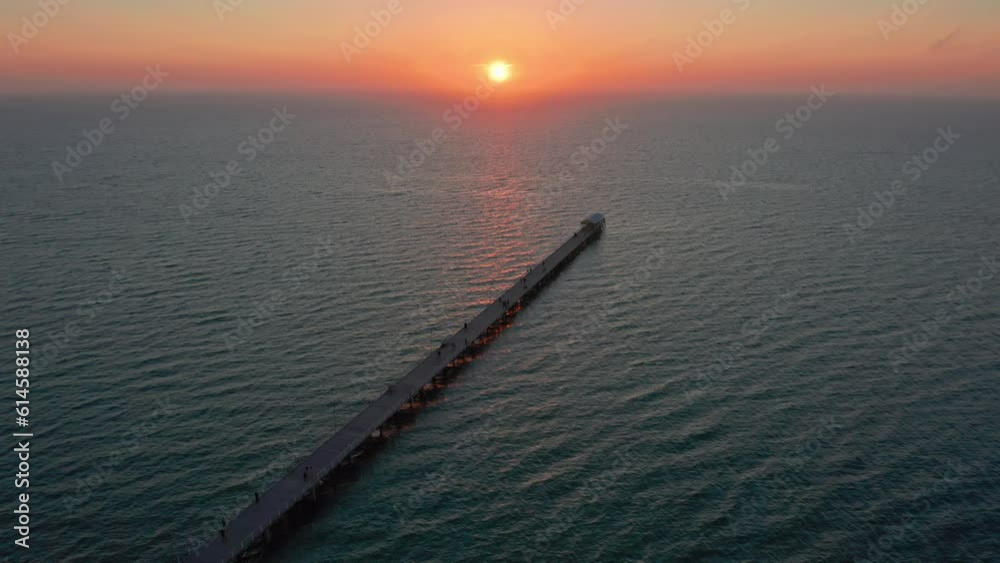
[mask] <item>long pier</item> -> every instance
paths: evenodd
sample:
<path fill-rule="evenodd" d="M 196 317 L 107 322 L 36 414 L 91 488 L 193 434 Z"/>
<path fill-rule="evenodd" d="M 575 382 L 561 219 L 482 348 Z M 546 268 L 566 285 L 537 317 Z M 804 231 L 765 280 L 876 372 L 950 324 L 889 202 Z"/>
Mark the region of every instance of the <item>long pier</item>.
<path fill-rule="evenodd" d="M 294 468 L 291 472 L 258 497 L 236 517 L 225 524 L 214 537 L 187 558 L 190 563 L 225 563 L 237 558 L 252 546 L 269 538 L 271 529 L 307 497 L 316 498 L 316 492 L 338 467 L 351 462 L 354 453 L 377 434 L 405 405 L 422 396 L 426 386 L 445 370 L 465 363 L 466 359 L 500 330 L 503 323 L 519 311 L 522 305 L 550 281 L 583 249 L 603 232 L 605 221 L 603 215 L 596 213 L 581 222 L 581 228 L 569 239 L 527 273 L 434 351 Z"/>

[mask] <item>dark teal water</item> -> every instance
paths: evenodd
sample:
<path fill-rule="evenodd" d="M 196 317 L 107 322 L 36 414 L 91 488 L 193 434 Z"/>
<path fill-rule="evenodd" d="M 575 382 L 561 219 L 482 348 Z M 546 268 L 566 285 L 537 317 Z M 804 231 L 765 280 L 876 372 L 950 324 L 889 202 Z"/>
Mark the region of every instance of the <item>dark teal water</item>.
<path fill-rule="evenodd" d="M 3 255 L 3 343 L 11 352 L 15 328 L 31 329 L 32 548 L 14 552 L 10 511 L 2 552 L 17 561 L 170 561 L 204 539 L 359 410 L 534 261 L 563 241 L 582 217 L 596 210 L 608 214 L 608 229 L 445 393 L 369 463 L 357 482 L 326 496 L 320 514 L 267 557 L 273 561 L 1000 561 L 1000 418 L 1000 279 L 994 271 L 1000 220 L 1000 104 L 833 97 L 787 138 L 775 122 L 808 100 L 802 96 L 693 99 L 606 99 L 513 112 L 486 107 L 470 114 L 457 131 L 441 115 L 453 102 L 297 97 L 152 96 L 123 121 L 108 109 L 113 97 L 4 99 L 0 111 L 7 133 L 0 142 L 0 243 Z M 107 116 L 117 128 L 59 182 L 51 164 Z M 722 182 L 771 136 L 779 146 L 743 185 L 721 198 Z M 244 142 L 284 107 L 295 117 L 249 160 Z M 206 198 L 193 194 L 237 159 L 243 173 Z M 580 152 L 617 116 L 625 126 L 600 154 Z M 960 138 L 940 142 L 933 164 L 912 164 L 949 126 Z M 410 172 L 397 159 L 418 149 L 417 140 L 432 153 Z M 428 141 L 439 126 L 448 134 L 439 144 Z"/>

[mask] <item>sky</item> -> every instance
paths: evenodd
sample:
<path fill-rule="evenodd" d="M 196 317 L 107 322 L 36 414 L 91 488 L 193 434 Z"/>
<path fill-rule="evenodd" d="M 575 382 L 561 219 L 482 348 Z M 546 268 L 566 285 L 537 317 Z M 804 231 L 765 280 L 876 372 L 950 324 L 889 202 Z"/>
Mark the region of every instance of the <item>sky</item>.
<path fill-rule="evenodd" d="M 150 65 L 170 74 L 162 86 L 168 90 L 251 91 L 318 91 L 471 92 L 487 75 L 487 65 L 497 60 L 510 64 L 511 78 L 502 84 L 506 96 L 569 96 L 585 92 L 688 92 L 692 93 L 793 92 L 824 83 L 840 92 L 1000 98 L 1000 0 L 258 0 L 4 0 L 0 5 L 0 28 L 7 40 L 0 50 L 0 93 L 118 91 L 138 85 Z M 43 25 L 25 25 L 24 17 Z"/>

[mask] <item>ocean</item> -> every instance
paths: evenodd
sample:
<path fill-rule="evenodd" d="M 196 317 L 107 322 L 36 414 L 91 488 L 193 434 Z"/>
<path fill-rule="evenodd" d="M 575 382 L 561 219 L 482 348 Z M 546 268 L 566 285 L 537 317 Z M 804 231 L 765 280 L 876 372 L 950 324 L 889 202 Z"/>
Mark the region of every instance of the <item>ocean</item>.
<path fill-rule="evenodd" d="M 1000 282 L 996 262 L 1000 216 L 1000 104 L 988 101 L 855 97 L 840 93 L 733 97 L 611 96 L 521 106 L 398 96 L 172 94 L 157 91 L 125 112 L 112 108 L 119 94 L 0 99 L 0 247 L 3 253 L 3 344 L 13 357 L 16 329 L 31 330 L 30 423 L 30 441 L 31 549 L 14 551 L 13 514 L 1 554 L 32 561 L 176 561 L 206 539 L 431 350 L 597 211 L 608 216 L 605 235 L 585 251 L 445 390 L 364 466 L 353 482 L 324 494 L 317 513 L 260 556 L 269 561 L 1000 561 L 1000 387 Z"/>

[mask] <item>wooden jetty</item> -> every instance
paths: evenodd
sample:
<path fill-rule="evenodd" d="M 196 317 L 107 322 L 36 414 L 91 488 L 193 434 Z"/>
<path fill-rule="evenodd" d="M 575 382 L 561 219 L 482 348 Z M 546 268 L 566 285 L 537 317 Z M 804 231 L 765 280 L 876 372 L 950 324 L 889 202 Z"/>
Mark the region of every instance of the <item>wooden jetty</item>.
<path fill-rule="evenodd" d="M 236 559 L 250 547 L 269 538 L 271 528 L 307 497 L 315 499 L 317 490 L 339 466 L 351 463 L 352 455 L 368 441 L 381 433 L 382 429 L 406 404 L 423 395 L 424 388 L 445 370 L 465 363 L 479 347 L 486 343 L 521 306 L 545 285 L 585 247 L 603 232 L 605 221 L 603 215 L 596 213 L 581 222 L 581 228 L 570 238 L 514 284 L 396 383 L 302 461 L 287 475 L 258 497 L 209 541 L 191 554 L 186 561 L 193 563 L 223 563 Z"/>

